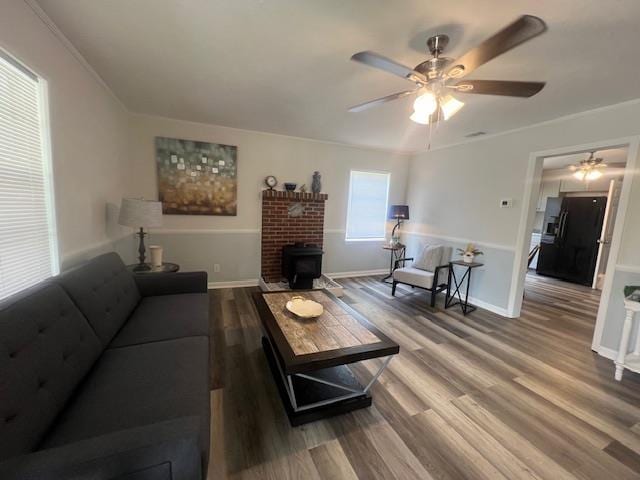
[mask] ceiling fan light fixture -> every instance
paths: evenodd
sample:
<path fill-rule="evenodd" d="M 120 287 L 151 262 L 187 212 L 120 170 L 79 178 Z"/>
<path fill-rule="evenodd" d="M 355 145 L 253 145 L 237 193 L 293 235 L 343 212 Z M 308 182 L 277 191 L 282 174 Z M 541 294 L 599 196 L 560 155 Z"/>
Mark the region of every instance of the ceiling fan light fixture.
<path fill-rule="evenodd" d="M 569 169 L 573 171 L 573 176 L 580 181 L 586 181 L 588 182 L 600 178 L 603 174 L 601 169 L 606 167 L 606 164 L 602 163 L 602 158 L 594 158 L 595 151 L 590 153 L 587 159 L 583 160 L 577 165 L 570 166 Z"/>
<path fill-rule="evenodd" d="M 433 113 L 438 107 L 438 102 L 436 96 L 432 92 L 428 91 L 417 97 L 413 104 L 414 112 L 415 113 L 422 117 L 423 116 L 427 117 Z"/>
<path fill-rule="evenodd" d="M 440 106 L 443 112 L 444 120 L 447 120 L 457 113 L 465 104 L 449 94 L 440 100 Z"/>
<path fill-rule="evenodd" d="M 590 170 L 586 175 L 586 179 L 589 180 L 595 180 L 599 178 L 604 174 L 598 170 Z"/>
<path fill-rule="evenodd" d="M 426 125 L 430 124 L 430 114 L 422 112 L 414 111 L 410 117 L 410 120 L 419 124 Z"/>

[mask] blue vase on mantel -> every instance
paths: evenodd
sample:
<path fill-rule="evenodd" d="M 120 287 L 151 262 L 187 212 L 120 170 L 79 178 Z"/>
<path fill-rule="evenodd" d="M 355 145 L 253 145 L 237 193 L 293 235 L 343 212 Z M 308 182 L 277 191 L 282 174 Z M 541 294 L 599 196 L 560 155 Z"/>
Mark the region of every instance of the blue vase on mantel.
<path fill-rule="evenodd" d="M 321 175 L 319 171 L 315 171 L 313 174 L 311 189 L 312 189 L 312 193 L 317 194 L 321 193 Z"/>

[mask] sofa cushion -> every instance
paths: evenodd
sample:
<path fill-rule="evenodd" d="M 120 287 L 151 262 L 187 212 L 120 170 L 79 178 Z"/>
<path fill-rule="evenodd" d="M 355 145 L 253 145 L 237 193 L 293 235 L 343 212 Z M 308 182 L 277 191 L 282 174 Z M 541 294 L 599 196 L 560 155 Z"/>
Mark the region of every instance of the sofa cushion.
<path fill-rule="evenodd" d="M 441 265 L 443 245 L 426 245 L 422 250 L 420 254 L 413 263 L 412 267 L 430 272 L 434 272 L 436 268 Z"/>
<path fill-rule="evenodd" d="M 104 352 L 71 403 L 62 413 L 42 443 L 41 448 L 49 448 L 116 431 L 187 416 L 199 416 L 201 421 L 200 443 L 204 462 L 208 458 L 209 442 L 209 417 L 210 405 L 208 383 L 208 337 L 190 337 L 181 339 L 110 349 Z"/>
<path fill-rule="evenodd" d="M 428 289 L 432 288 L 434 277 L 434 273 L 413 267 L 404 267 L 393 271 L 393 280 L 399 282 L 417 286 Z M 441 283 L 441 278 L 439 273 L 439 280 Z"/>
<path fill-rule="evenodd" d="M 83 316 L 60 286 L 55 284 L 41 284 L 9 298 L 0 303 L 0 460 L 33 450 L 98 357 L 102 349 L 100 342 Z"/>
<path fill-rule="evenodd" d="M 116 347 L 193 336 L 209 336 L 209 318 L 208 314 L 209 298 L 207 293 L 165 295 L 149 297 L 144 297 L 133 312 L 129 319 L 111 343 L 109 347 Z"/>
<path fill-rule="evenodd" d="M 140 296 L 132 273 L 128 271 L 119 256 L 112 252 L 94 258 L 85 264 L 62 274 L 56 278 L 88 320 L 104 346 L 108 344 L 125 322 L 140 300 Z"/>

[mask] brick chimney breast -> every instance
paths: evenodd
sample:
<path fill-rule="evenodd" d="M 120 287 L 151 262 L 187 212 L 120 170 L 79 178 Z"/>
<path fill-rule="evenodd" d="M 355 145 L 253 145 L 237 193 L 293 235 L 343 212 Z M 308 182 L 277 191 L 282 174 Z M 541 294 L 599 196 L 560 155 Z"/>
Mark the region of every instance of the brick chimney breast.
<path fill-rule="evenodd" d="M 299 242 L 316 245 L 322 249 L 323 245 L 325 201 L 329 198 L 327 194 L 320 194 L 270 190 L 263 190 L 262 195 L 261 269 L 261 275 L 266 283 L 278 282 L 282 280 L 281 266 L 282 250 L 283 246 Z"/>

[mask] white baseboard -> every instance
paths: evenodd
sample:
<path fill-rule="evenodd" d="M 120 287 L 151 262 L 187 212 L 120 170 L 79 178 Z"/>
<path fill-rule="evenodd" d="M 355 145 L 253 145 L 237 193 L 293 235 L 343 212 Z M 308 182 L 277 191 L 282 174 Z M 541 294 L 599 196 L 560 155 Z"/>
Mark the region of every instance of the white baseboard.
<path fill-rule="evenodd" d="M 389 270 L 387 269 L 375 269 L 377 270 L 372 270 L 352 271 L 344 272 L 326 273 L 325 275 L 333 279 L 338 278 L 356 277 L 369 276 L 377 275 L 388 274 Z"/>
<path fill-rule="evenodd" d="M 471 296 L 469 296 L 468 300 L 470 304 L 499 315 L 508 318 L 515 318 L 509 314 L 507 309 L 495 305 L 481 300 Z"/>
<path fill-rule="evenodd" d="M 256 286 L 260 285 L 258 279 L 248 279 L 244 280 L 230 281 L 212 282 L 208 282 L 208 289 L 234 288 L 239 288 Z"/>
<path fill-rule="evenodd" d="M 599 355 L 611 360 L 615 360 L 618 351 L 607 347 L 600 346 L 599 348 L 598 346 L 597 352 Z"/>
<path fill-rule="evenodd" d="M 258 279 L 249 279 L 236 281 L 208 282 L 208 289 L 234 288 L 239 288 L 257 286 L 262 286 L 262 278 Z M 353 277 L 357 277 L 378 275 L 382 275 L 388 273 L 388 269 L 378 269 L 374 270 L 352 271 L 346 272 L 326 273 L 325 275 L 333 279 Z M 505 308 L 500 307 L 470 296 L 469 303 L 480 308 L 490 311 L 504 317 L 511 318 Z"/>

